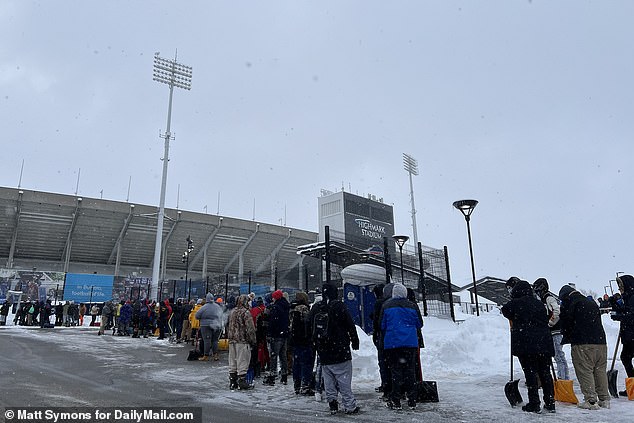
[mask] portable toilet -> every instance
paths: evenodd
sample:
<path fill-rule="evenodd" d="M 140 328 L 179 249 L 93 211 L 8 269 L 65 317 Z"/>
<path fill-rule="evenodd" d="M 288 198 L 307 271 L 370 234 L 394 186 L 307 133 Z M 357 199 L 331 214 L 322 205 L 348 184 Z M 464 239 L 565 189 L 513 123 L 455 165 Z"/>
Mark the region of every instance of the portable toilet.
<path fill-rule="evenodd" d="M 371 334 L 373 330 L 372 318 L 371 317 L 376 299 L 373 291 L 373 287 L 378 284 L 385 283 L 386 275 L 384 267 L 376 265 L 364 263 L 360 264 L 355 264 L 345 267 L 341 272 L 341 276 L 343 280 L 344 301 L 356 325 L 360 326 L 366 334 Z"/>

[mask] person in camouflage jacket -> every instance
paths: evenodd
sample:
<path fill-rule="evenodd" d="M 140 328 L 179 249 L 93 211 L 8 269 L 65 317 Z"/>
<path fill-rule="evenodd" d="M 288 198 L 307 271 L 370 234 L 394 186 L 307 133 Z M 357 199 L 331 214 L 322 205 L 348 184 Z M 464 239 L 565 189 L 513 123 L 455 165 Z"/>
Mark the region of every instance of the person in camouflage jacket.
<path fill-rule="evenodd" d="M 249 366 L 251 354 L 251 349 L 255 347 L 256 343 L 256 332 L 252 317 L 250 313 L 249 300 L 248 295 L 240 295 L 236 301 L 236 306 L 231 312 L 227 327 L 227 336 L 229 344 L 229 363 L 230 389 L 248 389 L 252 387 L 246 380 L 246 375 Z"/>

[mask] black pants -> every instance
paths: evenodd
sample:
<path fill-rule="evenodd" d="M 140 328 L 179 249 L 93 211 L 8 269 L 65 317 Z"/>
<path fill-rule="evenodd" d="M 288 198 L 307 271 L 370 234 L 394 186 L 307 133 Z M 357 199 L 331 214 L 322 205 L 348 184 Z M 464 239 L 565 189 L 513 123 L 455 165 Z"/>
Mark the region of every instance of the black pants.
<path fill-rule="evenodd" d="M 554 404 L 554 388 L 552 376 L 550 370 L 552 363 L 552 357 L 541 355 L 530 355 L 518 357 L 525 376 L 528 393 L 529 404 L 540 405 L 538 382 L 538 376 L 542 386 L 544 403 L 548 405 Z"/>
<path fill-rule="evenodd" d="M 415 375 L 416 355 L 418 352 L 418 348 L 395 348 L 384 350 L 385 357 L 391 372 L 391 386 L 390 399 L 396 402 L 400 402 L 402 392 L 406 392 L 408 399 L 416 399 L 417 393 L 417 389 L 415 381 Z"/>
<path fill-rule="evenodd" d="M 625 369 L 628 377 L 634 377 L 634 368 L 632 362 L 633 357 L 634 359 L 634 342 L 622 342 L 623 346 L 620 358 Z"/>

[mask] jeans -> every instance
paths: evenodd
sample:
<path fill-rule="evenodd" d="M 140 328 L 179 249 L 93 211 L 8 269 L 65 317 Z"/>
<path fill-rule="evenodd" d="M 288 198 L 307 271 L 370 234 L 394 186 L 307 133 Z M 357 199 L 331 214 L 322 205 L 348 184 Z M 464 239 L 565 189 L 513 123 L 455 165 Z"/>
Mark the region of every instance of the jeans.
<path fill-rule="evenodd" d="M 293 378 L 294 382 L 301 381 L 301 387 L 309 387 L 312 379 L 313 357 L 310 346 L 293 346 Z"/>
<path fill-rule="evenodd" d="M 552 335 L 555 352 L 555 356 L 554 359 L 557 365 L 557 375 L 558 379 L 569 380 L 569 372 L 565 354 L 561 343 L 563 336 L 560 332 L 559 334 L 554 334 Z"/>
<path fill-rule="evenodd" d="M 270 350 L 270 366 L 269 375 L 273 377 L 277 377 L 277 363 L 279 358 L 280 363 L 281 375 L 284 376 L 288 374 L 287 347 L 287 338 L 270 338 L 269 342 Z"/>

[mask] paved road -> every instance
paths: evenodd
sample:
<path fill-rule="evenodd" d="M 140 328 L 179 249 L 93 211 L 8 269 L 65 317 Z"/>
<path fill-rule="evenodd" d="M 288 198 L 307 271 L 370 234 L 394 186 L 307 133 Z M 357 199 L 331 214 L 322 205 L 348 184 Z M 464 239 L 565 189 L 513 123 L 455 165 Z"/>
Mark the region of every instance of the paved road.
<path fill-rule="evenodd" d="M 203 422 L 246 422 L 251 423 L 329 421 L 386 422 L 395 419 L 394 412 L 385 409 L 374 392 L 358 392 L 356 396 L 363 412 L 356 416 L 329 416 L 327 403 L 294 395 L 292 385 L 267 387 L 257 383 L 255 390 L 230 392 L 227 388 L 228 369 L 226 353 L 222 353 L 220 362 L 186 362 L 186 356 L 191 346 L 177 345 L 155 339 L 132 339 L 128 337 L 96 336 L 96 329 L 87 327 L 46 329 L 0 328 L 0 407 L 147 407 L 165 406 L 202 407 Z M 409 421 L 442 422 L 477 421 L 471 413 L 456 409 L 454 404 L 426 404 L 419 410 L 398 416 Z"/>

